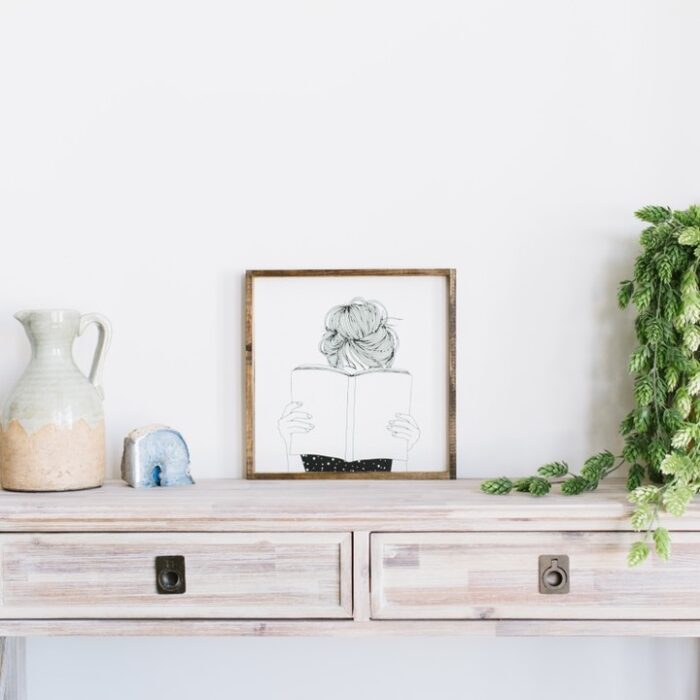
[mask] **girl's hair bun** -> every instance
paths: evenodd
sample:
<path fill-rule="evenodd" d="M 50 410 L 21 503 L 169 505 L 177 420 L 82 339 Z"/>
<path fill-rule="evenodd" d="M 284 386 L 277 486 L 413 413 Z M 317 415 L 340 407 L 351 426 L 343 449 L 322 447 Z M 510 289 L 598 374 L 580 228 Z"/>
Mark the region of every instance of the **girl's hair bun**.
<path fill-rule="evenodd" d="M 325 331 L 319 346 L 320 351 L 326 356 L 330 365 L 334 367 L 356 369 L 390 367 L 393 363 L 398 345 L 398 338 L 394 330 L 389 324 L 388 314 L 384 306 L 379 302 L 356 297 L 347 304 L 334 307 L 327 314 L 325 320 Z"/>

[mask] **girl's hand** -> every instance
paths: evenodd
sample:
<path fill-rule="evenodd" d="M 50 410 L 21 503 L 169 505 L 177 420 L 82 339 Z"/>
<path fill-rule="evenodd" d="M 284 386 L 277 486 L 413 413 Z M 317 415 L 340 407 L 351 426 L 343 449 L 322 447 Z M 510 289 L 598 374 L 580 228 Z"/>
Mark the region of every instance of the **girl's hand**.
<path fill-rule="evenodd" d="M 283 413 L 278 422 L 278 430 L 284 441 L 288 452 L 290 447 L 291 437 L 294 434 L 305 434 L 312 430 L 315 426 L 309 421 L 312 417 L 309 413 L 298 410 L 302 406 L 302 402 L 290 402 L 284 409 Z"/>
<path fill-rule="evenodd" d="M 407 414 L 397 413 L 395 418 L 388 422 L 387 429 L 394 437 L 406 440 L 407 444 L 408 451 L 413 447 L 420 437 L 420 430 L 414 418 Z"/>

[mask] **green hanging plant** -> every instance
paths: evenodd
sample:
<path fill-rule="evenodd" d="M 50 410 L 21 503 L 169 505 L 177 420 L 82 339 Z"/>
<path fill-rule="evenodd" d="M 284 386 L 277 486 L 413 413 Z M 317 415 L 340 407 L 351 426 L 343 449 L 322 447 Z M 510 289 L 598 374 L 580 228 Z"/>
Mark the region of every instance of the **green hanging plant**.
<path fill-rule="evenodd" d="M 618 294 L 619 307 L 625 308 L 632 302 L 639 311 L 634 326 L 639 345 L 630 356 L 629 370 L 634 376 L 635 408 L 621 421 L 620 432 L 624 437 L 624 448 L 618 457 L 607 451 L 591 456 L 575 475 L 564 461 L 542 465 L 534 476 L 514 479 L 500 478 L 484 481 L 480 487 L 485 493 L 501 495 L 515 491 L 540 496 L 549 493 L 553 485 L 558 484 L 563 495 L 573 495 L 595 490 L 601 481 L 626 463 L 630 465 L 627 480 L 630 501 L 635 507 L 630 519 L 633 529 L 645 534 L 629 548 L 628 565 L 636 566 L 648 558 L 652 544 L 660 559 L 669 560 L 671 545 L 668 529 L 660 526 L 660 513 L 665 512 L 680 517 L 700 487 L 700 292 L 698 282 L 698 267 L 700 255 L 700 206 L 694 205 L 684 211 L 673 211 L 667 207 L 648 206 L 635 213 L 638 218 L 650 224 L 640 235 L 642 251 L 635 263 L 633 279 L 620 282 Z"/>

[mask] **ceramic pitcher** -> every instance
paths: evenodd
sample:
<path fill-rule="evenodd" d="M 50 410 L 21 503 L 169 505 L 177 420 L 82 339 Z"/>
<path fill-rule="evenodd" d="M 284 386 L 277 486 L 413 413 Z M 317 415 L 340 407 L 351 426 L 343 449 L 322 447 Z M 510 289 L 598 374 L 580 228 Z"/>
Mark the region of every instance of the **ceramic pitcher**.
<path fill-rule="evenodd" d="M 62 491 L 97 487 L 103 483 L 105 468 L 105 438 L 101 380 L 105 356 L 111 339 L 111 326 L 104 316 L 94 313 L 82 315 L 74 310 L 32 310 L 19 312 L 15 316 L 23 325 L 31 344 L 32 354 L 30 363 L 5 403 L 0 423 L 0 482 L 5 489 L 24 491 Z M 93 322 L 98 326 L 98 341 L 89 378 L 82 373 L 74 362 L 72 348 L 75 339 Z"/>

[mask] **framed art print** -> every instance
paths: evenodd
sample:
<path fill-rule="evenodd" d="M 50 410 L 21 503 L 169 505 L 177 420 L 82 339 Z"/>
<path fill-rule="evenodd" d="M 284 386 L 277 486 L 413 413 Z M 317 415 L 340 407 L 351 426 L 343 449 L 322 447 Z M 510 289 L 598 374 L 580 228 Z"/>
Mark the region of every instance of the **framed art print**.
<path fill-rule="evenodd" d="M 378 270 L 254 270 L 246 272 L 246 472 L 248 478 L 341 478 L 426 479 L 455 478 L 456 464 L 455 411 L 455 271 L 451 269 L 386 269 Z"/>

